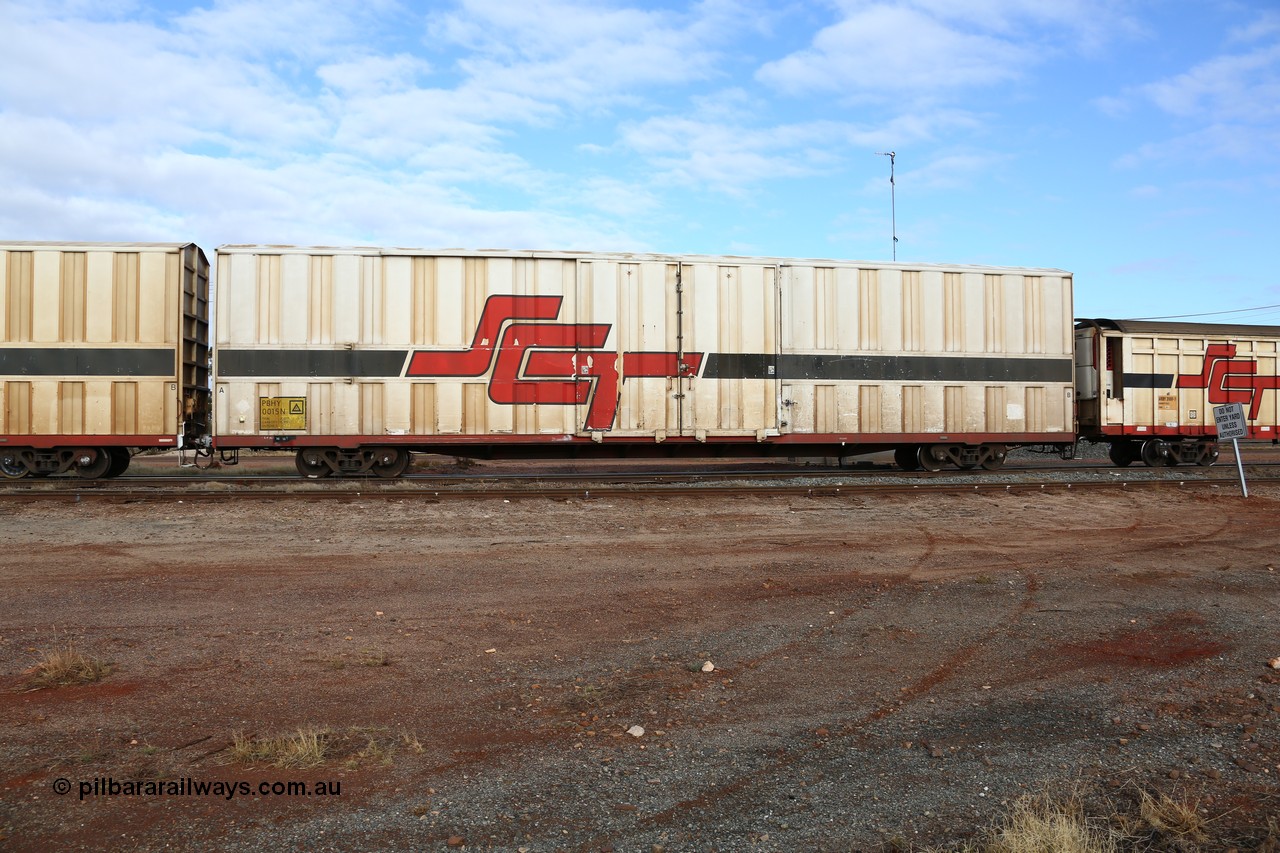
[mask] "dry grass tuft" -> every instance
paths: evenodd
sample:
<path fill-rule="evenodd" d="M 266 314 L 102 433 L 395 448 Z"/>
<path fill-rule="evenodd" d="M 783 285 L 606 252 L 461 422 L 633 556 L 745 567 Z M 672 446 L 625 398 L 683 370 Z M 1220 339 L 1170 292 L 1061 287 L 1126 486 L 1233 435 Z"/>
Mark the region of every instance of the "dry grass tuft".
<path fill-rule="evenodd" d="M 1064 797 L 1041 796 L 1027 796 L 1014 801 L 998 826 L 987 831 L 984 837 L 957 847 L 945 849 L 963 853 L 1119 853 L 1121 836 L 1109 828 L 1106 823 L 1089 817 L 1080 794 L 1072 793 Z M 925 853 L 942 853 L 943 848 L 927 848 Z"/>
<path fill-rule="evenodd" d="M 343 729 L 312 727 L 269 738 L 235 733 L 226 755 L 226 762 L 245 765 L 269 764 L 278 767 L 309 768 L 331 761 L 352 770 L 372 766 L 390 767 L 400 752 L 419 755 L 425 753 L 426 748 L 414 732 L 402 729 L 398 733 L 381 726 L 365 727 L 355 726 Z"/>
<path fill-rule="evenodd" d="M 1198 802 L 1181 802 L 1171 798 L 1166 794 L 1160 793 L 1156 797 L 1144 790 L 1140 793 L 1139 814 L 1144 823 L 1158 833 L 1173 836 L 1183 840 L 1198 843 L 1208 842 L 1206 831 L 1208 821 L 1198 813 Z"/>
<path fill-rule="evenodd" d="M 1186 853 L 1190 851 L 1232 849 L 1234 845 L 1210 834 L 1212 820 L 1203 814 L 1200 801 L 1157 791 L 1137 789 L 1136 796 L 1113 797 L 1095 792 L 1086 808 L 1084 788 L 1078 787 L 1063 796 L 1046 795 L 1022 797 L 1011 804 L 998 824 L 972 841 L 953 846 L 923 848 L 922 853 L 1122 853 Z M 1280 844 L 1269 846 L 1280 833 L 1280 823 L 1271 817 L 1268 824 L 1270 835 L 1257 850 L 1280 850 Z M 891 853 L 916 849 L 896 839 L 885 848 Z"/>
<path fill-rule="evenodd" d="M 296 733 L 266 738 L 258 738 L 235 733 L 229 756 L 232 763 L 247 764 L 267 763 L 274 766 L 302 768 L 313 767 L 323 762 L 327 752 L 330 733 L 328 729 L 300 728 Z"/>
<path fill-rule="evenodd" d="M 112 668 L 110 664 L 83 654 L 75 648 L 73 644 L 69 643 L 67 645 L 44 652 L 35 666 L 30 670 L 26 683 L 28 687 L 35 689 L 76 685 L 96 682 L 110 674 Z"/>
<path fill-rule="evenodd" d="M 366 735 L 366 745 L 358 752 L 350 757 L 346 763 L 347 769 L 354 770 L 366 765 L 389 766 L 393 763 L 394 750 L 381 744 L 374 736 Z"/>
<path fill-rule="evenodd" d="M 362 649 L 358 656 L 349 657 L 346 652 L 334 657 L 319 659 L 320 663 L 330 669 L 337 670 L 343 670 L 349 665 L 369 667 L 383 667 L 391 665 L 391 659 L 385 650 L 377 649 Z"/>
<path fill-rule="evenodd" d="M 401 743 L 409 750 L 415 754 L 422 755 L 425 751 L 425 747 L 417 737 L 416 732 L 406 731 L 402 731 L 400 737 Z"/>
<path fill-rule="evenodd" d="M 982 848 L 983 853 L 1038 853 L 1043 850 L 1058 853 L 1115 853 L 1119 848 L 1117 836 L 1108 828 L 1096 825 L 1088 819 L 1080 796 L 1073 794 L 1063 799 L 1055 800 L 1045 797 L 1028 797 L 1015 802 L 1000 827 L 996 828 Z"/>

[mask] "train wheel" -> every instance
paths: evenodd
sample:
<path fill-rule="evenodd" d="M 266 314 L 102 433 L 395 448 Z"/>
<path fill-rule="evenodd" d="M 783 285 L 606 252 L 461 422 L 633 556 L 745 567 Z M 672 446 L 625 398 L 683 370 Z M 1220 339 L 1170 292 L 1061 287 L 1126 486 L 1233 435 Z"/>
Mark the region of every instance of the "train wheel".
<path fill-rule="evenodd" d="M 1139 454 L 1133 442 L 1123 441 L 1110 443 L 1108 454 L 1111 461 L 1118 467 L 1127 467 L 1137 460 Z"/>
<path fill-rule="evenodd" d="M 19 479 L 28 476 L 29 472 L 26 466 L 21 462 L 16 453 L 10 452 L 0 454 L 0 476 L 6 479 Z"/>
<path fill-rule="evenodd" d="M 898 467 L 905 471 L 915 471 L 919 470 L 920 466 L 918 458 L 918 448 L 911 446 L 898 447 L 894 451 L 894 460 Z"/>
<path fill-rule="evenodd" d="M 1219 454 L 1219 449 L 1217 445 L 1213 444 L 1202 454 L 1196 459 L 1196 464 L 1203 467 L 1209 467 L 1217 462 Z"/>
<path fill-rule="evenodd" d="M 79 448 L 75 450 L 74 469 L 77 476 L 83 479 L 97 479 L 105 477 L 112 466 L 112 456 L 107 448 Z"/>
<path fill-rule="evenodd" d="M 1141 458 L 1148 467 L 1171 467 L 1177 464 L 1177 460 L 1173 458 L 1164 442 L 1156 438 L 1143 443 L 1141 450 Z"/>
<path fill-rule="evenodd" d="M 1001 445 L 992 445 L 987 448 L 988 453 L 981 463 L 981 467 L 985 470 L 992 471 L 1000 469 L 1004 466 L 1007 456 L 1007 450 L 1005 446 Z"/>
<path fill-rule="evenodd" d="M 327 477 L 332 474 L 332 470 L 323 457 L 321 451 L 314 449 L 301 449 L 296 456 L 296 467 L 300 475 L 309 479 L 318 479 Z"/>
<path fill-rule="evenodd" d="M 371 468 L 378 478 L 393 479 L 402 476 L 408 468 L 410 460 L 410 454 L 407 450 L 400 448 L 380 448 L 374 452 L 374 462 Z"/>
<path fill-rule="evenodd" d="M 111 463 L 105 476 L 109 478 L 117 477 L 124 473 L 129 467 L 131 459 L 131 455 L 126 447 L 114 447 L 109 449 Z"/>
<path fill-rule="evenodd" d="M 919 466 L 926 471 L 935 472 L 940 471 L 947 460 L 942 454 L 942 448 L 933 446 L 923 446 L 919 448 L 917 455 Z M 934 454 L 936 450 L 938 455 Z"/>

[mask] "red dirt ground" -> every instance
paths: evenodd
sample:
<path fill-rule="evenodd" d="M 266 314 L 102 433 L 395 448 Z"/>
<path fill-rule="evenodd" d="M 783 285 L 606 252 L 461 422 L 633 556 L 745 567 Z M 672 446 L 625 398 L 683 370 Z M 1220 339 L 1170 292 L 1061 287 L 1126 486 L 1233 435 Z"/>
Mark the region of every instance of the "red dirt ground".
<path fill-rule="evenodd" d="M 1267 662 L 1280 654 L 1280 491 L 1264 485 L 1248 500 L 1222 492 L 928 495 L 874 499 L 706 498 L 446 502 L 362 496 L 344 502 L 229 498 L 224 502 L 0 504 L 0 759 L 0 846 L 9 849 L 294 849 L 707 850 L 851 850 L 962 839 L 990 824 L 1017 795 L 1076 783 L 1121 793 L 1154 787 L 1199 803 L 1219 839 L 1261 850 L 1280 807 L 1280 675 Z M 310 725 L 328 732 L 329 756 L 308 770 L 229 763 L 233 735 L 284 735 Z M 121 782 L 338 782 L 338 797 L 93 792 L 94 780 Z M 45 650 L 68 644 L 114 665 L 99 684 L 31 691 L 24 674 Z"/>

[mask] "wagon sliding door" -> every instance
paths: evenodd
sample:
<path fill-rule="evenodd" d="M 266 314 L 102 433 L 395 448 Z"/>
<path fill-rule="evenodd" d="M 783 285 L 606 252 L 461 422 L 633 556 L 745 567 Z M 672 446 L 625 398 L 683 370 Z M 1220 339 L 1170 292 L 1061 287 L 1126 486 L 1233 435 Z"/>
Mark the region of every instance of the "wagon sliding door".
<path fill-rule="evenodd" d="M 679 264 L 650 259 L 633 261 L 595 258 L 578 262 L 577 322 L 579 343 L 576 359 L 578 378 L 591 381 L 589 392 L 583 394 L 578 407 L 579 433 L 613 437 L 644 437 L 659 440 L 678 435 L 683 403 L 680 390 L 680 298 L 676 278 Z"/>
<path fill-rule="evenodd" d="M 816 435 L 847 435 L 898 431 L 897 424 L 882 425 L 881 414 L 887 410 L 897 416 L 899 395 L 896 388 L 887 393 L 883 382 L 838 381 L 838 367 L 848 356 L 883 350 L 886 342 L 893 351 L 903 347 L 898 337 L 900 304 L 897 300 L 882 300 L 877 273 L 844 266 L 784 265 L 781 270 L 782 285 L 781 396 L 784 413 L 783 432 Z M 892 338 L 883 342 L 881 317 L 892 310 L 884 328 Z M 908 340 L 907 347 L 920 345 Z"/>
<path fill-rule="evenodd" d="M 660 441 L 681 436 L 704 440 L 709 437 L 776 434 L 778 419 L 777 391 L 774 376 L 777 335 L 777 277 L 775 266 L 688 263 L 662 258 L 629 259 L 593 258 L 579 262 L 576 319 L 581 342 L 576 355 L 578 378 L 590 377 L 593 384 L 590 396 L 579 404 L 579 430 L 604 437 L 645 437 Z M 602 348 L 597 341 L 608 330 Z"/>
<path fill-rule="evenodd" d="M 699 354 L 703 362 L 699 381 L 689 383 L 683 402 L 682 433 L 702 440 L 718 436 L 751 436 L 759 440 L 778 434 L 780 401 L 776 367 L 779 341 L 779 268 L 766 264 L 735 264 L 709 261 L 682 264 L 681 271 L 683 318 L 683 345 L 686 352 Z"/>

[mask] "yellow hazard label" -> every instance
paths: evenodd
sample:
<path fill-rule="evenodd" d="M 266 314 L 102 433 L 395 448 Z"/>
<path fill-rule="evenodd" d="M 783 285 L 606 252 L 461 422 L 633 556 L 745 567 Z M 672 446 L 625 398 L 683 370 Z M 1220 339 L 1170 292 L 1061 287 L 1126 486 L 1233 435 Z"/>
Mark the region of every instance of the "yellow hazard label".
<path fill-rule="evenodd" d="M 259 430 L 306 430 L 306 398 L 288 397 L 260 397 Z"/>

